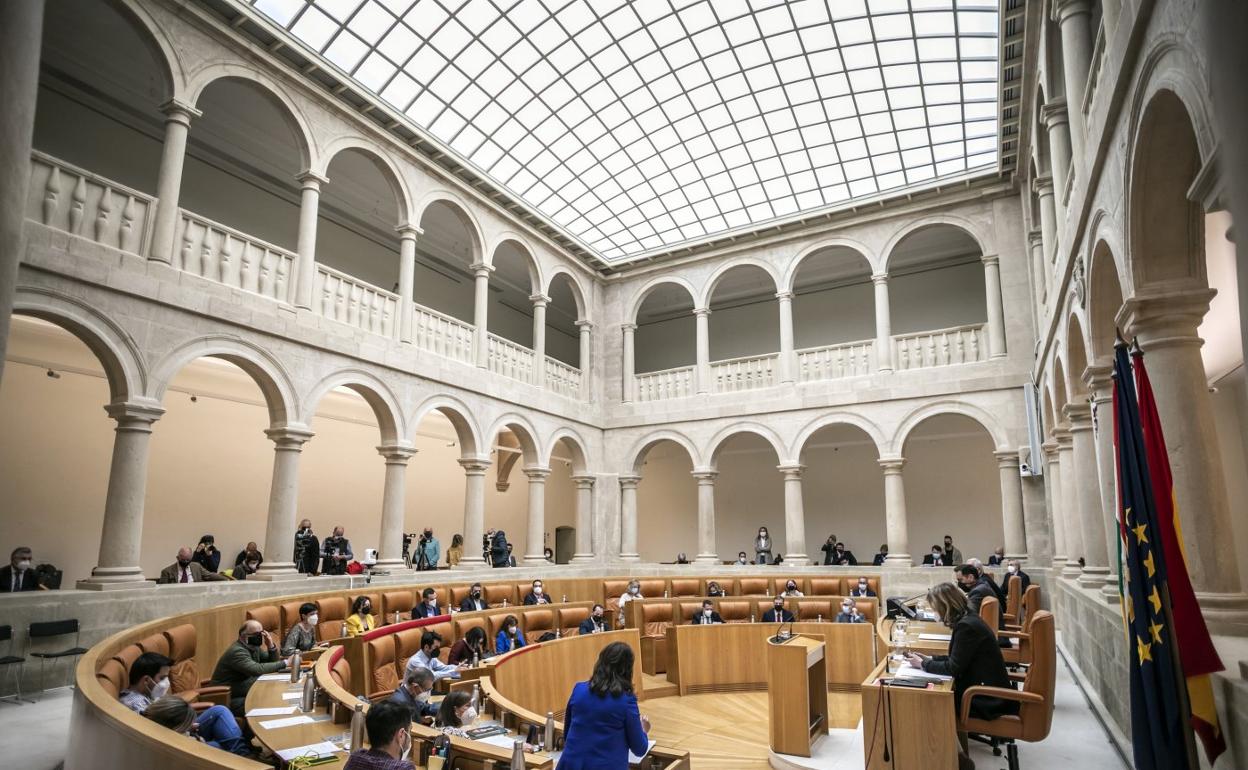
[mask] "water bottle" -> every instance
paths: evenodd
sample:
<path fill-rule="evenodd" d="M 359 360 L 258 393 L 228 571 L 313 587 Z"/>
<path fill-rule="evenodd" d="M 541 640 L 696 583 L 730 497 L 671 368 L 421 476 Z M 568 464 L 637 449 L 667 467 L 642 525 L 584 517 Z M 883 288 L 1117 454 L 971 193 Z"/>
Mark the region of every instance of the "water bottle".
<path fill-rule="evenodd" d="M 516 739 L 513 743 L 513 750 L 509 770 L 525 770 L 524 747 L 524 741 Z"/>
<path fill-rule="evenodd" d="M 345 638 L 347 635 L 347 624 L 345 620 L 341 623 L 340 634 L 340 638 Z"/>
<path fill-rule="evenodd" d="M 567 603 L 568 599 L 566 593 L 562 595 L 562 603 Z"/>
<path fill-rule="evenodd" d="M 502 602 L 502 607 L 506 608 L 508 605 L 508 601 L 505 597 Z"/>
<path fill-rule="evenodd" d="M 397 625 L 400 621 L 400 612 L 396 610 L 394 613 L 394 618 L 393 623 Z"/>
<path fill-rule="evenodd" d="M 546 751 L 553 751 L 555 744 L 554 719 L 552 711 L 548 711 L 546 717 L 545 725 L 543 735 L 543 741 L 542 745 Z"/>
<path fill-rule="evenodd" d="M 296 649 L 290 662 L 290 682 L 295 685 L 299 682 L 301 671 L 302 656 L 300 651 Z"/>
<path fill-rule="evenodd" d="M 362 748 L 365 728 L 365 718 L 363 708 L 363 703 L 356 703 L 354 706 L 354 711 L 352 715 L 350 726 L 350 752 L 354 753 L 358 751 Z"/>
<path fill-rule="evenodd" d="M 670 598 L 669 596 L 669 592 L 666 588 L 664 591 L 664 598 Z"/>
<path fill-rule="evenodd" d="M 754 613 L 751 613 L 750 618 L 750 622 L 752 623 L 756 622 L 756 617 Z"/>
<path fill-rule="evenodd" d="M 771 597 L 769 585 L 765 588 L 765 594 L 767 597 Z"/>
<path fill-rule="evenodd" d="M 557 628 L 555 630 L 555 638 L 560 640 L 561 636 L 561 630 Z"/>
<path fill-rule="evenodd" d="M 302 693 L 300 701 L 300 708 L 303 713 L 311 713 L 315 707 L 315 698 L 316 682 L 314 668 L 304 680 Z"/>
<path fill-rule="evenodd" d="M 480 666 L 480 653 L 474 652 L 472 660 L 472 667 L 475 668 Z"/>
<path fill-rule="evenodd" d="M 817 623 L 822 623 L 822 616 L 823 615 L 819 614 L 817 616 Z"/>
<path fill-rule="evenodd" d="M 474 683 L 471 699 L 471 707 L 480 715 L 480 686 L 478 683 Z"/>

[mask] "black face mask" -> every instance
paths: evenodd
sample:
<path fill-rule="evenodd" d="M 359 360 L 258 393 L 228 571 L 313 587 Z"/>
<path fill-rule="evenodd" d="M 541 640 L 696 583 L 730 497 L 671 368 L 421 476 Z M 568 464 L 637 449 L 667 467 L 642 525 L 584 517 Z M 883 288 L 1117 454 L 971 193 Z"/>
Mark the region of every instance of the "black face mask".
<path fill-rule="evenodd" d="M 245 640 L 246 644 L 252 647 L 260 647 L 263 642 L 263 636 L 260 634 L 254 634 L 247 636 Z"/>
<path fill-rule="evenodd" d="M 360 610 L 360 614 L 366 615 L 371 613 L 371 605 L 363 605 Z"/>
<path fill-rule="evenodd" d="M 775 607 L 774 608 L 777 613 L 779 613 L 783 612 L 784 608 L 785 607 L 781 604 L 777 604 L 773 606 Z"/>
<path fill-rule="evenodd" d="M 480 598 L 481 594 L 481 590 L 473 590 L 471 593 L 472 598 L 476 599 Z"/>
<path fill-rule="evenodd" d="M 958 584 L 960 589 L 965 593 L 969 593 L 969 591 L 972 586 L 959 582 Z"/>
<path fill-rule="evenodd" d="M 596 620 L 600 620 L 603 616 L 601 612 L 595 612 L 592 617 Z"/>
<path fill-rule="evenodd" d="M 181 568 L 186 568 L 191 564 L 191 560 L 186 560 L 178 559 L 177 562 Z"/>

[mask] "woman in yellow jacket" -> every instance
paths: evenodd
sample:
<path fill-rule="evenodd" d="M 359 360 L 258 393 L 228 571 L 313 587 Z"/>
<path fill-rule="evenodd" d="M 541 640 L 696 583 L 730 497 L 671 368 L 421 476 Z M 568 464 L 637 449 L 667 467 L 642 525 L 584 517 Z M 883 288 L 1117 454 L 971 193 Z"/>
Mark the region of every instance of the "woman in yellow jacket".
<path fill-rule="evenodd" d="M 367 596 L 358 596 L 352 604 L 352 614 L 345 620 L 345 632 L 347 637 L 353 637 L 361 635 L 375 629 L 377 625 L 374 617 L 371 613 L 371 599 Z"/>

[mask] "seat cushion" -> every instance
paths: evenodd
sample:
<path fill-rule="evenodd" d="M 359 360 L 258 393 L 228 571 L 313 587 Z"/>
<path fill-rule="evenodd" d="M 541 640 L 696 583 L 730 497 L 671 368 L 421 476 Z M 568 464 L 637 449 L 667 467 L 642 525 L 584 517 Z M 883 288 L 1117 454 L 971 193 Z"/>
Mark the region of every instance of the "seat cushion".
<path fill-rule="evenodd" d="M 202 681 L 193 658 L 175 663 L 170 669 L 170 692 L 177 693 L 197 689 Z"/>
<path fill-rule="evenodd" d="M 676 597 L 694 597 L 703 595 L 703 581 L 697 578 L 675 578 L 671 580 L 671 596 Z"/>
<path fill-rule="evenodd" d="M 745 596 L 765 596 L 770 589 L 770 580 L 767 578 L 740 578 L 738 581 L 740 595 Z"/>
<path fill-rule="evenodd" d="M 843 594 L 843 582 L 841 578 L 837 577 L 813 577 L 809 579 L 809 589 L 808 595 L 813 596 L 838 596 Z"/>
<path fill-rule="evenodd" d="M 277 606 L 261 606 L 252 608 L 247 610 L 246 615 L 247 620 L 256 620 L 260 622 L 264 630 L 268 631 L 272 634 L 278 633 L 280 624 L 280 613 Z"/>
<path fill-rule="evenodd" d="M 155 633 L 141 640 L 137 645 L 145 652 L 152 652 L 164 655 L 169 657 L 169 640 L 161 633 Z"/>

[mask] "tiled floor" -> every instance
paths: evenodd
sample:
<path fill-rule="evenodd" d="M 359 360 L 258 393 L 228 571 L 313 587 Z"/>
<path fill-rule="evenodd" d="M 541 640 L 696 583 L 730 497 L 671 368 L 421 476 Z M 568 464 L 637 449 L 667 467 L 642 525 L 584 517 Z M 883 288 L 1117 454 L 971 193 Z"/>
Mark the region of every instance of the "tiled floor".
<path fill-rule="evenodd" d="M 62 765 L 69 731 L 69 723 L 73 692 L 69 687 L 44 692 L 38 702 L 15 705 L 10 701 L 0 702 L 0 757 L 4 757 L 30 770 L 54 770 Z"/>

